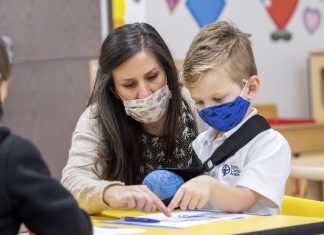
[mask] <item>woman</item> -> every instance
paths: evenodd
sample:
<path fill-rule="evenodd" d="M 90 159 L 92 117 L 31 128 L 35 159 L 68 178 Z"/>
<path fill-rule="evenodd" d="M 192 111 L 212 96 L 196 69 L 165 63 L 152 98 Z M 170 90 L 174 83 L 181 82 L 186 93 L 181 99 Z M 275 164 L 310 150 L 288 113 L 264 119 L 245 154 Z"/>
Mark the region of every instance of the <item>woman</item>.
<path fill-rule="evenodd" d="M 21 224 L 24 223 L 28 229 L 32 231 L 36 234 L 78 234 L 85 235 L 92 234 L 92 227 L 91 222 L 87 214 L 78 207 L 77 203 L 70 193 L 58 182 L 54 179 L 50 177 L 49 171 L 36 147 L 27 140 L 12 134 L 9 129 L 1 125 L 2 109 L 2 102 L 6 99 L 11 69 L 10 61 L 6 47 L 5 41 L 0 37 L 0 121 L 0 234 L 13 235 L 17 234 Z"/>
<path fill-rule="evenodd" d="M 162 38 L 152 26 L 144 23 L 136 23 L 123 26 L 112 31 L 103 43 L 99 60 L 99 69 L 94 89 L 90 98 L 88 107 L 80 118 L 72 138 L 72 143 L 67 164 L 63 171 L 62 183 L 68 188 L 77 199 L 80 206 L 90 213 L 96 213 L 108 208 L 128 208 L 141 210 L 147 212 L 159 209 L 165 214 L 169 214 L 166 207 L 147 187 L 139 185 L 146 174 L 155 169 L 167 167 L 187 167 L 191 162 L 191 143 L 198 134 L 196 110 L 191 102 L 189 93 L 180 87 L 177 70 L 169 50 Z"/>

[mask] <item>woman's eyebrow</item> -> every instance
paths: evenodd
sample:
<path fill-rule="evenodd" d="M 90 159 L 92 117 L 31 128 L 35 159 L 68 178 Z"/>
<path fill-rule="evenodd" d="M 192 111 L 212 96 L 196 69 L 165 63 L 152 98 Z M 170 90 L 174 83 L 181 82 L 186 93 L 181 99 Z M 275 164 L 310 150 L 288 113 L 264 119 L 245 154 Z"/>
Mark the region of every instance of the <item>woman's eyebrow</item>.
<path fill-rule="evenodd" d="M 132 81 L 135 79 L 133 78 L 122 78 L 118 80 L 120 81 L 118 82 L 123 82 Z"/>
<path fill-rule="evenodd" d="M 147 72 L 144 74 L 147 75 L 153 73 L 158 72 L 158 68 L 153 68 L 151 69 Z"/>

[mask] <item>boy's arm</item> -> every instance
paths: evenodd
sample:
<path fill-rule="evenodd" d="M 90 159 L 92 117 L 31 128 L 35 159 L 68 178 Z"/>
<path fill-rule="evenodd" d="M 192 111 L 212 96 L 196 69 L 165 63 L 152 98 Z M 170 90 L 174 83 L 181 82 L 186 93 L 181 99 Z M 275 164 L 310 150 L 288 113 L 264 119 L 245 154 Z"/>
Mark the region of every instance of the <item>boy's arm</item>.
<path fill-rule="evenodd" d="M 204 175 L 193 178 L 181 186 L 170 203 L 168 207 L 171 211 L 178 206 L 182 209 L 201 209 L 210 199 L 214 205 L 221 210 L 228 212 L 238 212 L 243 211 L 249 208 L 261 198 L 259 194 L 247 188 L 243 187 L 230 186 L 223 184 L 217 180 L 210 176 Z"/>
<path fill-rule="evenodd" d="M 6 173 L 7 190 L 12 204 L 20 219 L 30 230 L 37 234 L 76 234 L 85 235 L 92 234 L 92 226 L 88 215 L 80 209 L 71 194 L 56 180 L 50 177 L 49 171 L 37 149 L 32 144 L 25 140 L 18 138 L 12 145 L 13 150 L 9 152 Z"/>
<path fill-rule="evenodd" d="M 254 191 L 248 188 L 239 186 L 231 186 L 223 184 L 217 180 L 213 179 L 211 194 L 211 198 L 210 199 L 216 207 L 223 211 L 230 212 L 240 212 L 248 209 L 254 205 L 262 196 Z"/>

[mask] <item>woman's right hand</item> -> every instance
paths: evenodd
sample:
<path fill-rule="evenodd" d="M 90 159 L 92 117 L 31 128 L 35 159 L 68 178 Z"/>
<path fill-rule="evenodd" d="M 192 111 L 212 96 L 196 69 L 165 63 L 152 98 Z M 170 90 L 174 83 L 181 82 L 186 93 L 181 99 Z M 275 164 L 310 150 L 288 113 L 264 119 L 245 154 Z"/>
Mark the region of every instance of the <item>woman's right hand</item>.
<path fill-rule="evenodd" d="M 107 187 L 104 192 L 103 199 L 106 204 L 113 208 L 118 209 L 122 208 L 135 209 L 140 210 L 144 212 L 151 212 L 157 210 L 157 209 L 167 216 L 171 216 L 171 212 L 169 210 L 164 204 L 147 186 L 143 185 L 132 185 L 128 186 L 120 185 L 113 185 Z"/>

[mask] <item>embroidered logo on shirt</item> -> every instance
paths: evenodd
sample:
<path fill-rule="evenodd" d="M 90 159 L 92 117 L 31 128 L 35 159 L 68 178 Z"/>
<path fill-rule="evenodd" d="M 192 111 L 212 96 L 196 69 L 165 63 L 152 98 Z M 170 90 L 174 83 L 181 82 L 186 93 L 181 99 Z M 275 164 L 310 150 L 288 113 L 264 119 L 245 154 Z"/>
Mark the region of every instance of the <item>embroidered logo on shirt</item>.
<path fill-rule="evenodd" d="M 225 164 L 222 169 L 223 176 L 227 175 L 228 174 L 235 176 L 239 176 L 241 172 L 242 171 L 238 168 L 239 167 L 235 165 L 231 165 Z"/>
<path fill-rule="evenodd" d="M 226 164 L 225 164 L 222 169 L 223 176 L 224 176 L 229 173 L 230 173 L 230 166 Z"/>

